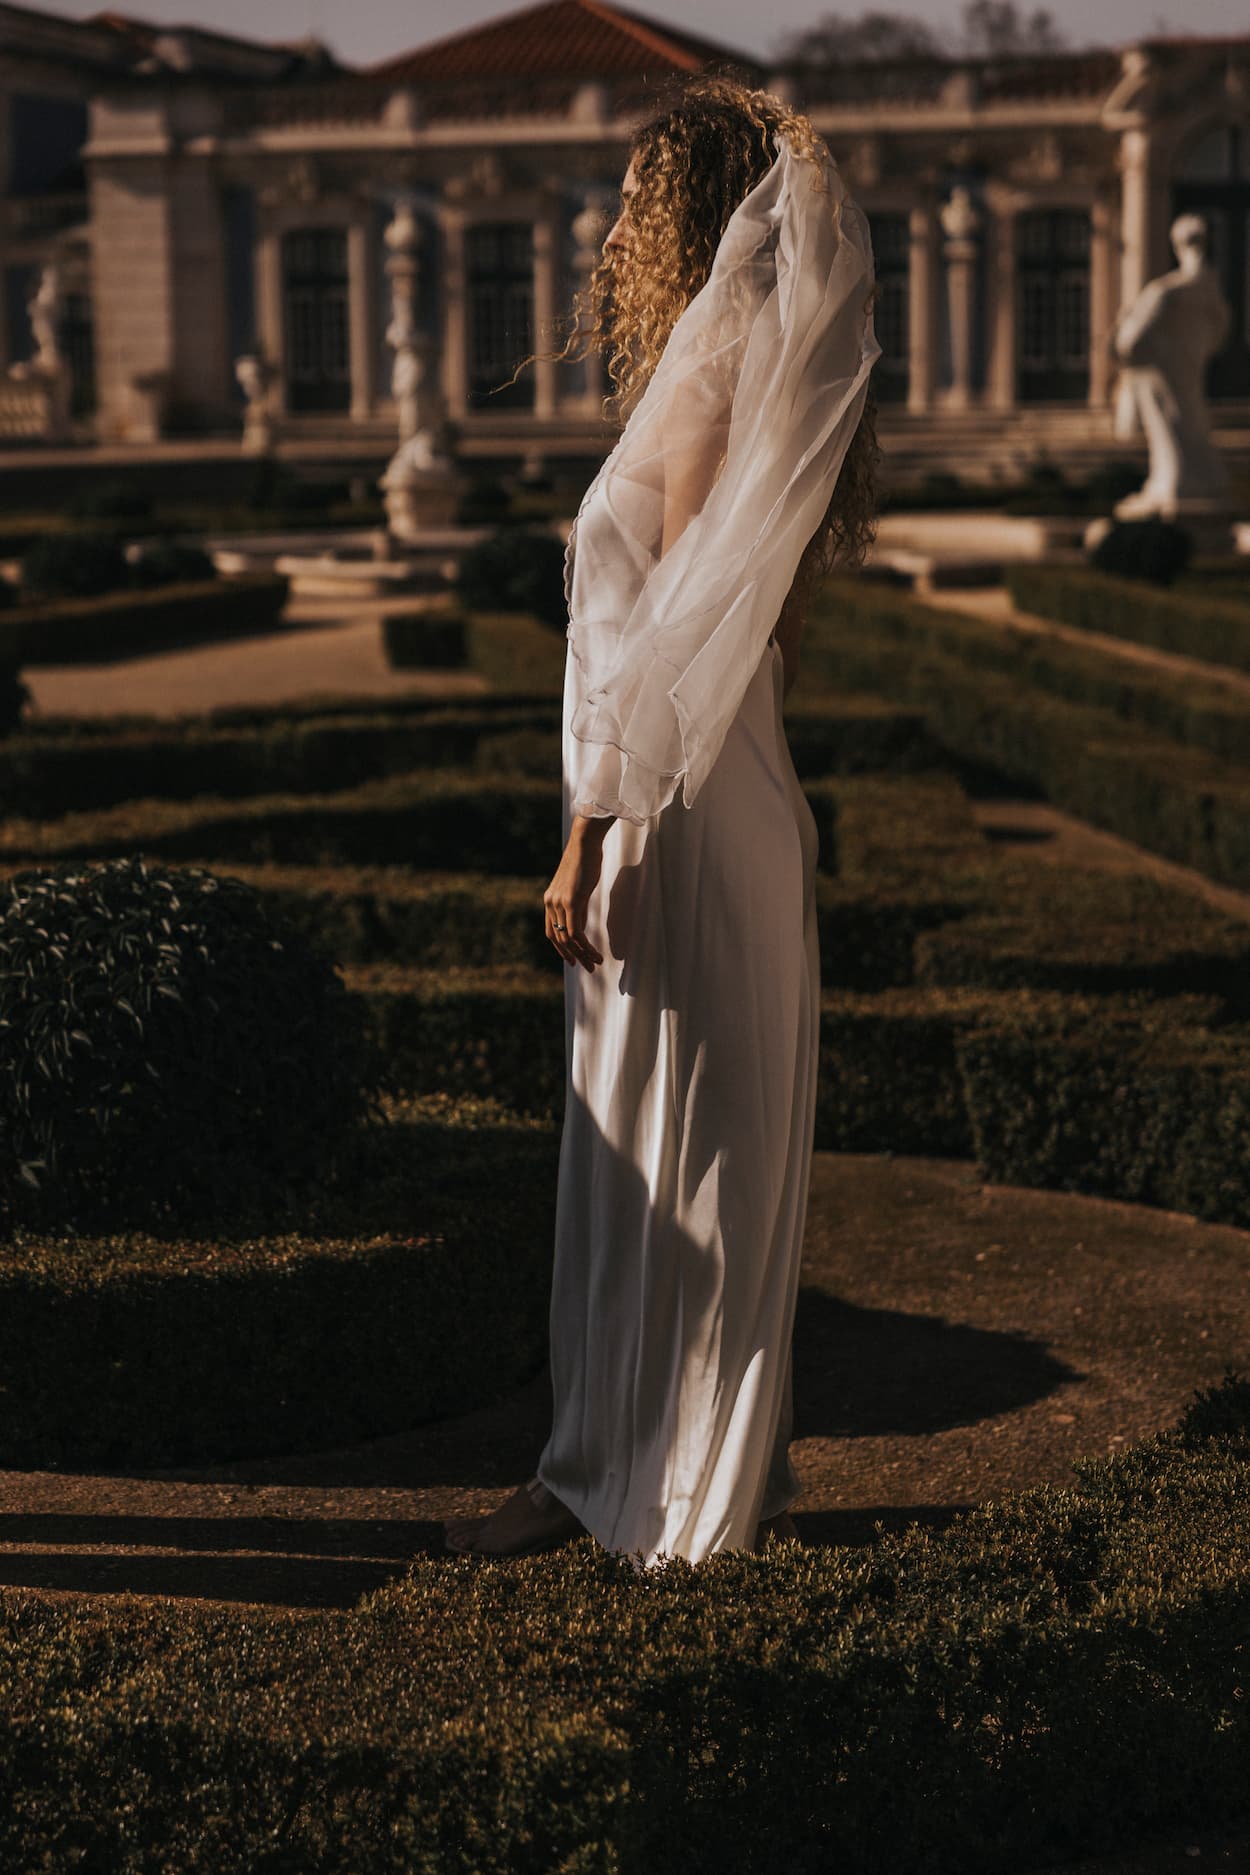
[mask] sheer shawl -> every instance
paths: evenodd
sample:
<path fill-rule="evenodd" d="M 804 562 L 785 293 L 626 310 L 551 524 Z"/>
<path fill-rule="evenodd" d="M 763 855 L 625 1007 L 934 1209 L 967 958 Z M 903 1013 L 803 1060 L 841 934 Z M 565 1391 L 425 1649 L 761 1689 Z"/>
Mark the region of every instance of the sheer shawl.
<path fill-rule="evenodd" d="M 718 245 L 709 279 L 677 320 L 655 371 L 582 505 L 566 555 L 569 652 L 578 665 L 567 778 L 572 813 L 647 822 L 681 792 L 689 808 L 716 759 L 792 584 L 802 552 L 826 510 L 865 402 L 870 370 L 879 354 L 869 303 L 874 274 L 867 224 L 826 155 L 817 167 L 778 133 L 774 165 L 733 212 Z"/>

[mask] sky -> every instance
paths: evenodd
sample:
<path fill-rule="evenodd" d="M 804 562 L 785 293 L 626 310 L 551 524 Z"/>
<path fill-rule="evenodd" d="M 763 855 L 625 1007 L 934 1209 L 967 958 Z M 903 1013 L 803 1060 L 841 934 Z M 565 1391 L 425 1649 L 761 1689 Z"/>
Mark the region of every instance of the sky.
<path fill-rule="evenodd" d="M 501 0 L 405 0 L 245 0 L 114 0 L 114 9 L 160 24 L 197 24 L 264 40 L 296 40 L 312 30 L 347 64 L 369 64 L 519 7 Z M 768 57 L 784 34 L 812 23 L 827 11 L 852 16 L 870 8 L 869 0 L 843 0 L 829 7 L 816 0 L 690 0 L 626 0 L 637 11 L 663 17 L 747 53 Z M 1250 0 L 1098 0 L 1095 36 L 1105 44 L 1161 32 L 1208 33 L 1250 32 Z M 1075 46 L 1092 42 L 1090 0 L 1050 0 L 1050 12 Z M 896 10 L 924 18 L 937 28 L 953 28 L 961 10 L 957 0 L 911 0 Z M 59 4 L 28 0 L 41 10 L 80 20 L 106 8 L 108 0 L 59 0 Z M 871 0 L 874 10 L 890 10 L 885 0 Z M 1029 13 L 1035 0 L 1027 0 L 1021 11 Z"/>

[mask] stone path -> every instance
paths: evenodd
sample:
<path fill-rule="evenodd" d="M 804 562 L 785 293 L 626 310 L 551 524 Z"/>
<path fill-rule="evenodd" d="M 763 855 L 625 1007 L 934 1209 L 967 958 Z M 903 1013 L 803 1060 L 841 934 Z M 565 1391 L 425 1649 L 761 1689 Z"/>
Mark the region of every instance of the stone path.
<path fill-rule="evenodd" d="M 41 715 L 93 716 L 135 712 L 168 718 L 224 706 L 265 705 L 351 696 L 378 697 L 401 695 L 467 697 L 490 689 L 485 677 L 472 670 L 393 670 L 385 659 L 380 622 L 388 610 L 405 610 L 403 599 L 349 601 L 305 599 L 288 602 L 281 629 L 260 636 L 204 644 L 106 664 L 24 668 L 22 675 L 33 696 L 25 720 Z"/>
<path fill-rule="evenodd" d="M 1172 1422 L 1197 1386 L 1217 1384 L 1227 1364 L 1250 1371 L 1250 1232 L 1196 1223 L 1188 1217 L 1069 1195 L 986 1186 L 961 1162 L 816 1154 L 796 1343 L 795 1463 L 805 1489 L 795 1514 L 805 1542 L 854 1545 L 918 1519 L 940 1528 L 960 1507 L 1041 1482 L 1067 1483 L 1073 1458 L 1114 1451 Z M 550 1424 L 549 1382 L 544 1374 L 494 1407 L 345 1449 L 279 1458 L 241 1456 L 234 1464 L 111 1473 L 0 1472 L 0 1583 L 92 1594 L 125 1592 L 231 1603 L 343 1608 L 398 1573 L 415 1551 L 442 1552 L 442 1518 L 488 1511 L 531 1471 Z"/>

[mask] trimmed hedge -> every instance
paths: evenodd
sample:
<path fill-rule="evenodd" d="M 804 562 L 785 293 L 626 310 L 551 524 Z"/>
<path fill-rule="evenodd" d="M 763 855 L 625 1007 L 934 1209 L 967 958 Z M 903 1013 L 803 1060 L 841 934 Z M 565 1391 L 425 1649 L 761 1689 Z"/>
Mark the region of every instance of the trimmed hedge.
<path fill-rule="evenodd" d="M 179 722 L 87 723 L 54 719 L 32 722 L 0 745 L 0 810 L 42 818 L 144 798 L 187 800 L 202 795 L 317 792 L 430 767 L 472 766 L 483 773 L 525 772 L 558 783 L 561 774 L 560 707 L 551 699 L 476 698 L 460 705 L 427 698 L 422 708 L 398 707 L 402 700 L 390 698 L 329 713 L 275 712 L 237 725 L 197 716 Z M 929 766 L 936 756 L 920 714 L 875 698 L 837 696 L 786 719 L 797 771 L 806 777 L 887 769 L 904 773 Z"/>
<path fill-rule="evenodd" d="M 388 613 L 381 618 L 383 646 L 388 664 L 393 668 L 445 668 L 463 666 L 467 660 L 468 642 L 466 619 L 458 612 L 434 608 L 403 613 Z"/>
<path fill-rule="evenodd" d="M 35 666 L 107 662 L 174 647 L 259 634 L 280 629 L 290 583 L 284 574 L 252 575 L 110 592 L 101 596 L 16 606 L 0 611 L 0 660 Z"/>
<path fill-rule="evenodd" d="M 553 870 L 561 849 L 561 783 L 514 773 L 503 787 L 472 771 L 433 769 L 385 777 L 331 793 L 257 795 L 235 800 L 205 796 L 186 802 L 153 798 L 124 802 L 96 812 L 75 812 L 51 822 L 15 817 L 0 826 L 0 864 L 24 858 L 107 856 L 136 850 L 168 857 L 301 865 L 384 865 L 403 862 L 419 869 L 521 873 Z M 833 813 L 828 784 L 813 782 L 807 792 L 821 835 L 821 863 L 827 865 Z"/>
<path fill-rule="evenodd" d="M 932 651 L 911 636 L 919 608 L 909 598 L 869 591 L 866 582 L 840 581 L 826 589 L 814 610 L 806 659 L 817 668 L 840 669 L 848 682 L 879 688 L 905 702 L 923 705 L 930 728 L 943 744 L 975 769 L 1039 792 L 1059 806 L 1140 845 L 1231 885 L 1250 885 L 1250 770 L 1130 729 L 1108 712 L 1059 701 L 1007 676 L 971 668 L 957 658 Z"/>
<path fill-rule="evenodd" d="M 439 1099 L 401 1105 L 389 1126 L 365 1129 L 339 1178 L 299 1208 L 286 1232 L 251 1234 L 246 1223 L 203 1237 L 140 1233 L 49 1238 L 26 1230 L 7 1240 L 0 1264 L 0 1465 L 24 1468 L 212 1463 L 354 1443 L 495 1401 L 538 1370 L 545 1353 L 558 1136 L 484 1104 Z"/>
<path fill-rule="evenodd" d="M 1107 1193 L 1192 1211 L 1230 1223 L 1250 1226 L 1250 1029 L 1233 1021 L 1217 995 L 1134 996 L 1078 995 L 1051 990 L 920 987 L 867 992 L 824 990 L 814 1146 L 821 1150 L 977 1157 L 994 1181 Z M 492 1097 L 515 1111 L 558 1119 L 565 1083 L 561 983 L 550 975 L 524 971 L 421 971 L 375 966 L 345 970 L 347 984 L 364 1002 L 397 1088 Z M 1080 1116 L 1071 1127 L 1054 1120 L 1070 1111 Z"/>
<path fill-rule="evenodd" d="M 96 812 L 71 813 L 55 823 L 13 818 L 0 829 L 0 857 L 106 855 L 141 848 L 150 854 L 303 865 L 408 863 L 422 868 L 536 873 L 559 858 L 560 843 L 560 785 L 516 775 L 502 790 L 477 774 L 435 769 L 370 781 L 335 793 L 258 795 L 234 801 L 204 796 L 187 803 L 152 799 L 129 802 Z"/>
<path fill-rule="evenodd" d="M 277 712 L 263 722 L 219 726 L 207 718 L 192 718 L 174 725 L 140 720 L 135 726 L 30 723 L 0 746 L 0 809 L 38 819 L 144 799 L 191 800 L 208 794 L 232 798 L 257 794 L 317 793 L 426 768 L 475 765 L 484 772 L 512 769 L 511 742 L 518 735 L 553 737 L 555 777 L 560 770 L 558 712 L 550 702 L 522 703 L 502 709 L 427 703 L 423 710 L 398 711 L 389 698 L 384 706 L 325 715 L 291 716 Z"/>
<path fill-rule="evenodd" d="M 1210 597 L 1194 584 L 1164 591 L 1138 581 L 1116 578 L 1091 570 L 1019 562 L 1008 569 L 1007 578 L 1013 604 L 1019 609 L 1082 629 L 1111 635 L 1209 663 L 1250 670 L 1250 595 L 1239 602 L 1228 592 Z"/>
<path fill-rule="evenodd" d="M 872 620 L 902 644 L 962 660 L 972 668 L 1012 678 L 1073 704 L 1108 712 L 1125 723 L 1232 762 L 1244 761 L 1250 744 L 1250 695 L 1239 695 L 1216 675 L 1188 674 L 1154 668 L 1097 646 L 1060 638 L 1008 621 L 996 623 L 919 602 L 898 594 L 881 595 Z"/>
<path fill-rule="evenodd" d="M 166 1866 L 194 1875 L 351 1869 L 357 1875 L 662 1875 L 713 1866 L 731 1875 L 846 1864 L 865 1875 L 989 1875 L 1045 1859 L 1110 1850 L 1147 1829 L 1244 1815 L 1250 1726 L 1245 1690 L 1250 1581 L 1244 1533 L 1250 1510 L 1250 1384 L 1229 1373 L 1222 1387 L 1194 1397 L 1178 1424 L 1116 1457 L 1079 1461 L 1067 1488 L 1042 1486 L 957 1515 L 940 1534 L 917 1524 L 862 1548 L 814 1549 L 778 1543 L 642 1572 L 584 1538 L 547 1557 L 459 1562 L 424 1556 L 346 1615 L 184 1607 L 112 1596 L 49 1609 L 27 1590 L 0 1599 L 0 1676 L 7 1718 L 0 1740 L 0 1859 L 13 1868 L 71 1864 L 131 1875 Z"/>
<path fill-rule="evenodd" d="M 1054 1007 L 1040 1023 L 1034 1011 L 1006 1006 L 1000 1022 L 960 1034 L 956 1046 L 977 1161 L 990 1181 L 1073 1190 L 1190 1213 L 1206 1219 L 1250 1227 L 1250 1031 L 1189 1024 L 1172 1003 L 1160 1002 L 1122 1011 L 1104 1005 L 1091 1023 L 1075 1008 Z"/>

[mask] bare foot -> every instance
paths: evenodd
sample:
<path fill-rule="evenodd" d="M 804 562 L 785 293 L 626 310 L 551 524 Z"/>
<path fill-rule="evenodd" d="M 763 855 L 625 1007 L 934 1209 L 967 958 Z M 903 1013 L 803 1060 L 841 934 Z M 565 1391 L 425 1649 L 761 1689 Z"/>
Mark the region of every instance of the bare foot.
<path fill-rule="evenodd" d="M 486 1518 L 450 1519 L 445 1523 L 446 1548 L 459 1554 L 516 1555 L 539 1553 L 559 1546 L 584 1532 L 584 1526 L 563 1503 L 536 1478 L 519 1487 L 506 1502 Z"/>
<path fill-rule="evenodd" d="M 766 1535 L 771 1532 L 779 1539 L 786 1540 L 799 1541 L 799 1533 L 793 1517 L 787 1510 L 772 1517 L 761 1520 L 757 1527 L 756 1539 L 751 1549 L 758 1551 L 762 1549 Z"/>

